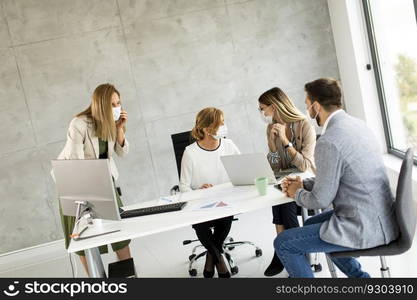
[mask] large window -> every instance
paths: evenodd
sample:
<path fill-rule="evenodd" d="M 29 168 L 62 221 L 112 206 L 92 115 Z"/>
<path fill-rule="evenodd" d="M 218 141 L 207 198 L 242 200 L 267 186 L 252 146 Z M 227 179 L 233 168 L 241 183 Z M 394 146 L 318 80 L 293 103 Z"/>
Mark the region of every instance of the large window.
<path fill-rule="evenodd" d="M 386 136 L 389 152 L 401 156 L 408 147 L 413 147 L 417 155 L 417 20 L 415 7 L 417 0 L 363 0 L 363 4 L 373 60 L 373 64 L 377 82 L 377 86 L 381 104 Z"/>

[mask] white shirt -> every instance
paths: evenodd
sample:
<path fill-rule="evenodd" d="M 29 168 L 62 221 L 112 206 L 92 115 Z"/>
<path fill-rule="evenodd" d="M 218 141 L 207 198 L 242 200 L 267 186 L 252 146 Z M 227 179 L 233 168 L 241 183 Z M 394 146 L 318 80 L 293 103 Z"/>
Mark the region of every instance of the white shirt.
<path fill-rule="evenodd" d="M 229 182 L 230 180 L 220 159 L 221 156 L 240 154 L 239 150 L 232 140 L 221 138 L 219 147 L 214 150 L 206 150 L 200 147 L 196 141 L 194 143 L 186 147 L 182 159 L 181 165 L 180 192 L 186 192 L 200 188 L 204 184 L 210 184 L 214 185 Z"/>
<path fill-rule="evenodd" d="M 329 115 L 324 124 L 321 132 L 321 134 L 322 136 L 325 132 L 329 122 L 331 119 L 332 118 L 338 113 L 344 110 L 340 109 L 339 109 L 335 111 Z"/>

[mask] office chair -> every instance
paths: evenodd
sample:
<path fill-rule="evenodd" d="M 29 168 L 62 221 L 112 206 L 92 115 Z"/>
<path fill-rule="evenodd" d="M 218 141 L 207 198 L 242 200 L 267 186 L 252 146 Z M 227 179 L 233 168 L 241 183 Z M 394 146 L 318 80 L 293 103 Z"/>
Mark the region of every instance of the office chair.
<path fill-rule="evenodd" d="M 301 226 L 303 226 L 305 222 L 309 217 L 322 213 L 323 210 L 321 209 L 310 210 L 300 206 L 298 206 L 297 209 L 297 215 L 301 216 L 302 222 Z M 310 253 L 306 255 L 310 263 L 310 265 L 315 273 L 323 271 L 322 270 L 322 266 L 320 262 L 319 261 L 318 253 Z M 317 134 L 316 136 L 316 140 L 320 139 L 321 134 Z"/>
<path fill-rule="evenodd" d="M 385 260 L 385 256 L 399 255 L 405 252 L 411 248 L 416 228 L 417 206 L 412 197 L 412 179 L 413 157 L 413 151 L 411 147 L 407 151 L 400 170 L 397 186 L 396 195 L 394 206 L 397 221 L 400 233 L 398 238 L 387 245 L 384 245 L 368 249 L 364 249 L 358 250 L 329 253 L 327 256 L 327 260 L 332 277 L 336 278 L 337 276 L 334 265 L 330 258 L 331 257 L 339 258 L 340 257 L 380 256 L 381 267 L 380 269 L 382 278 L 390 278 L 390 273 L 389 268 Z"/>
<path fill-rule="evenodd" d="M 299 206 L 297 210 L 297 214 L 302 216 L 303 225 L 308 218 L 317 214 L 319 214 L 323 212 L 323 210 L 321 209 L 309 210 L 303 207 Z M 318 253 L 308 253 L 307 257 L 310 263 L 310 265 L 313 269 L 313 271 L 317 273 L 322 271 L 322 266 L 318 259 Z M 320 138 L 321 134 L 316 134 L 316 141 Z"/>
<path fill-rule="evenodd" d="M 176 161 L 177 168 L 179 179 L 181 174 L 181 163 L 183 154 L 187 146 L 194 142 L 189 131 L 186 132 L 184 132 L 171 135 Z M 262 256 L 262 250 L 253 243 L 249 241 L 234 241 L 232 237 L 227 237 L 223 245 L 224 254 L 229 265 L 232 275 L 238 274 L 238 267 L 234 263 L 233 257 L 230 255 L 230 251 L 232 251 L 236 246 L 249 245 L 255 247 L 255 256 L 258 257 Z M 193 264 L 200 258 L 206 255 L 207 251 L 203 251 L 197 254 L 197 250 L 204 247 L 200 244 L 193 248 L 191 255 L 189 257 L 189 274 L 193 277 L 197 275 L 197 270 L 193 268 Z M 180 192 L 178 184 L 171 188 L 170 193 L 172 195 Z M 187 245 L 194 242 L 198 242 L 198 238 L 194 240 L 184 240 L 182 245 Z M 233 221 L 237 221 L 237 218 L 233 218 Z"/>
<path fill-rule="evenodd" d="M 298 206 L 297 209 L 297 215 L 300 215 L 302 218 L 302 222 L 301 226 L 304 226 L 305 221 L 310 217 L 315 215 L 318 214 L 322 213 L 322 209 L 309 210 L 303 207 Z M 322 270 L 322 266 L 320 262 L 319 261 L 318 253 L 309 253 L 308 252 L 307 257 L 310 263 L 310 265 L 315 273 L 323 271 Z"/>

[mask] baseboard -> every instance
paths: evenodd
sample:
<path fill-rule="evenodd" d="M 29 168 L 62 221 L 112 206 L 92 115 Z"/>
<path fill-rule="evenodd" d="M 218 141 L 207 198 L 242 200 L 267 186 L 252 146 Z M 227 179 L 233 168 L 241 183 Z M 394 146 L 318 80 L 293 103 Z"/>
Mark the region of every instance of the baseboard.
<path fill-rule="evenodd" d="M 59 240 L 43 244 L 6 253 L 0 255 L 0 273 L 6 272 L 15 269 L 19 269 L 49 261 L 69 256 L 64 246 L 64 239 Z"/>

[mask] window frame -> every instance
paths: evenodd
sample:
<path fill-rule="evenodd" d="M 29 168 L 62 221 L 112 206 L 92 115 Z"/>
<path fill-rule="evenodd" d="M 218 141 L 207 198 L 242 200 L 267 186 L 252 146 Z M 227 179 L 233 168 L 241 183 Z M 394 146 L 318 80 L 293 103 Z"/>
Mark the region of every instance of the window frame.
<path fill-rule="evenodd" d="M 405 156 L 405 152 L 398 149 L 394 147 L 392 136 L 390 121 L 388 113 L 387 104 L 384 90 L 384 86 L 382 78 L 382 74 L 380 64 L 376 40 L 372 17 L 371 9 L 369 0 L 362 0 L 362 4 L 367 33 L 371 56 L 376 85 L 377 92 L 380 105 L 382 120 L 384 129 L 384 133 L 387 146 L 388 153 L 403 159 Z M 413 0 L 415 17 L 416 17 L 416 26 L 417 24 L 417 0 Z M 417 152 L 414 155 L 414 164 L 417 165 Z"/>

